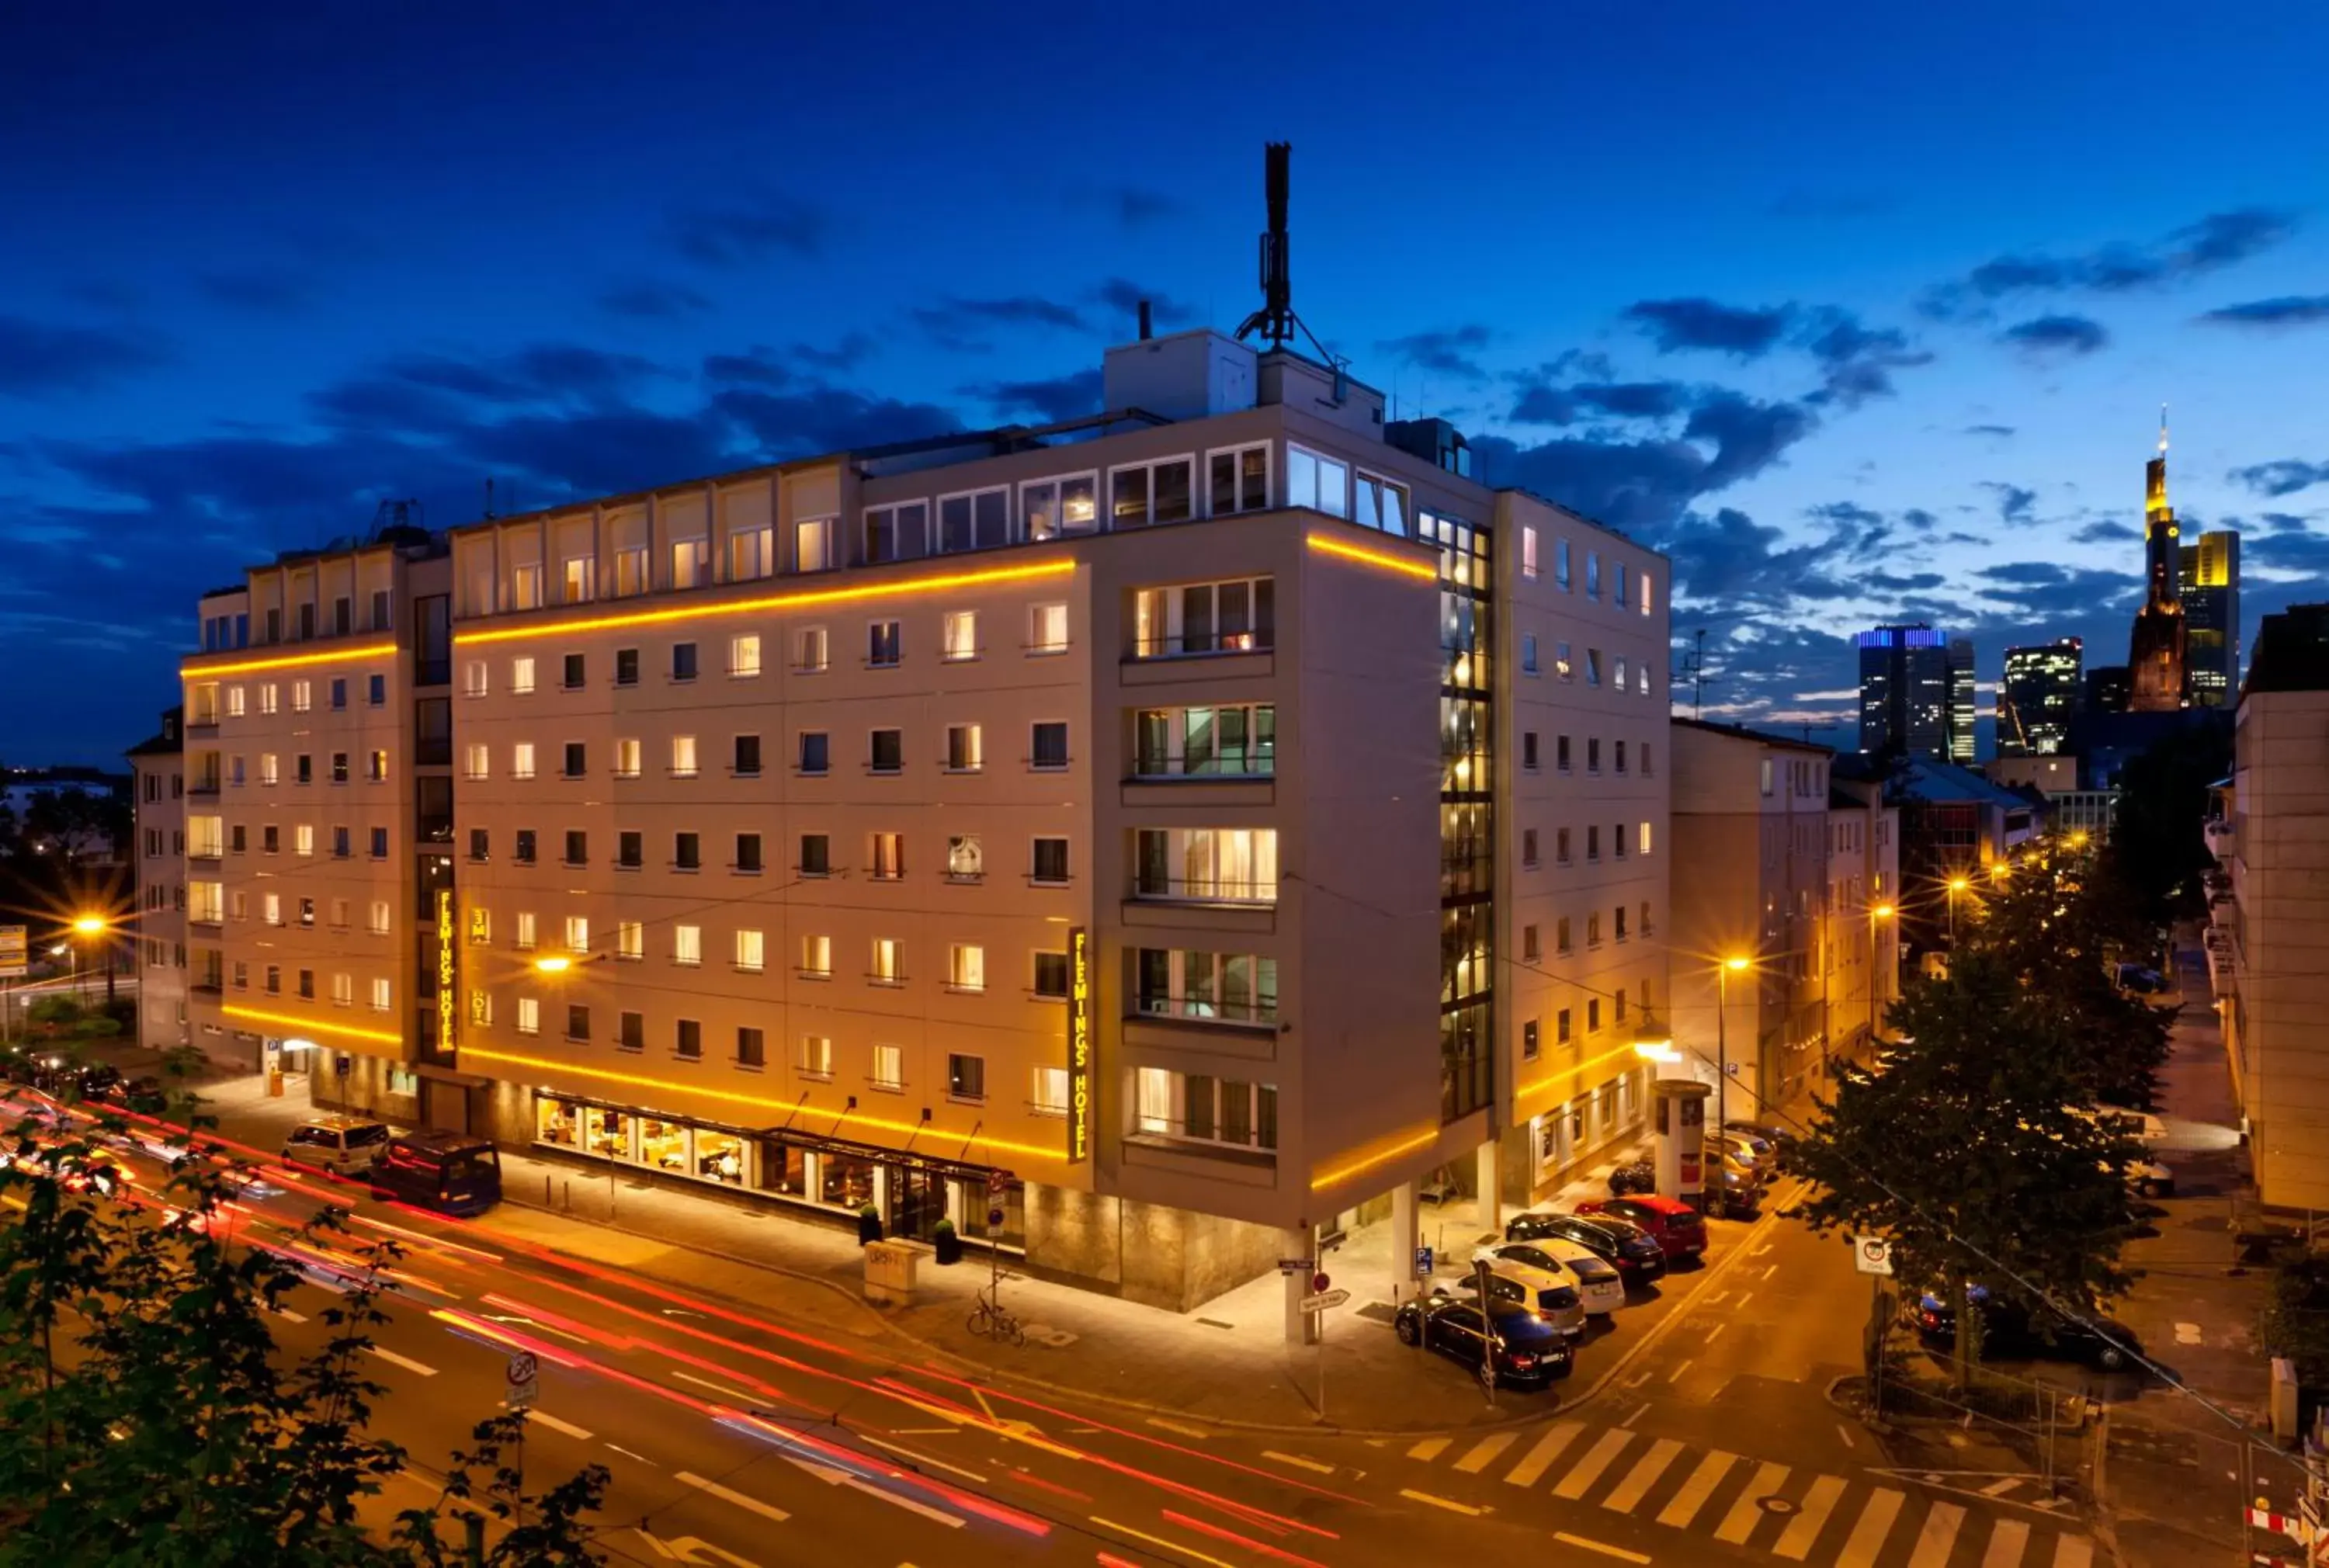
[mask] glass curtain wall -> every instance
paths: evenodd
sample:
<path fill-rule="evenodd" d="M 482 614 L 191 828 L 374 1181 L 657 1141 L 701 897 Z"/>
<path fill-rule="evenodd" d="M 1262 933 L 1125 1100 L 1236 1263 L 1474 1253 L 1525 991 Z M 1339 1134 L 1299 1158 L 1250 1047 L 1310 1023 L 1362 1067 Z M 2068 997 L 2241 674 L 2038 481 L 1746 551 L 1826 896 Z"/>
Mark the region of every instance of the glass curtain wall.
<path fill-rule="evenodd" d="M 1490 1104 L 1494 1097 L 1494 736 L 1491 658 L 1494 643 L 1492 532 L 1485 527 L 1425 511 L 1418 515 L 1418 537 L 1438 546 L 1440 564 L 1442 655 L 1442 983 L 1440 1043 L 1443 1122 L 1454 1122 Z"/>

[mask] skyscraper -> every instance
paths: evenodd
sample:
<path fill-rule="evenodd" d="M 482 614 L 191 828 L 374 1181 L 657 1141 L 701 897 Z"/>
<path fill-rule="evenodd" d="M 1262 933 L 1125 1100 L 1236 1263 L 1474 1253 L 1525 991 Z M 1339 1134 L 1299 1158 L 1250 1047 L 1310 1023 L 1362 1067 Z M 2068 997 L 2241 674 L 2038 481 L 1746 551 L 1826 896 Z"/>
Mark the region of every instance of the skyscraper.
<path fill-rule="evenodd" d="M 2004 654 L 2003 678 L 1996 695 L 1996 745 L 2000 756 L 2054 755 L 2061 751 L 2081 699 L 2083 652 L 2081 639 L 2072 636 L 2042 644 L 2008 648 Z"/>
<path fill-rule="evenodd" d="M 2205 531 L 2180 549 L 2178 596 L 2187 624 L 2186 640 L 2190 700 L 2193 706 L 2221 707 L 2236 699 L 2239 680 L 2239 534 L 2232 530 Z"/>
<path fill-rule="evenodd" d="M 1968 765 L 1975 760 L 1975 689 L 1973 643 L 1968 637 L 1951 637 L 1946 645 L 1948 684 L 1948 745 L 1947 760 Z"/>
<path fill-rule="evenodd" d="M 1860 750 L 1866 754 L 1889 750 L 1946 761 L 1950 755 L 1950 676 L 1945 636 L 1927 624 L 1882 625 L 1856 635 L 1860 662 Z"/>
<path fill-rule="evenodd" d="M 2177 595 L 2179 577 L 2179 529 L 2166 493 L 2167 436 L 2164 412 L 2157 455 L 2146 465 L 2145 535 L 2146 600 L 2136 617 L 2131 637 L 2129 665 L 2131 684 L 2128 712 L 2164 712 L 2179 710 L 2186 701 L 2187 624 L 2183 606 Z"/>

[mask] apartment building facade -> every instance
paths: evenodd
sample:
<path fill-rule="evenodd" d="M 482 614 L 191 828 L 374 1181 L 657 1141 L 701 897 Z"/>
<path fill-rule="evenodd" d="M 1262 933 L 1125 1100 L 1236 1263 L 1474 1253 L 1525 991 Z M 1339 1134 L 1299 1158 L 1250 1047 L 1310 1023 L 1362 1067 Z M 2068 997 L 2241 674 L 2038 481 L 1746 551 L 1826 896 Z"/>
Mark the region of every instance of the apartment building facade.
<path fill-rule="evenodd" d="M 134 915 L 114 940 L 115 953 L 135 954 L 138 1045 L 151 1050 L 169 1050 L 190 1042 L 187 981 L 185 787 L 183 751 L 183 709 L 165 710 L 156 734 L 127 753 L 132 770 L 132 848 L 136 906 Z"/>
<path fill-rule="evenodd" d="M 1862 1061 L 1881 1030 L 1883 1008 L 1899 996 L 1899 812 L 1885 803 L 1880 783 L 1837 777 L 1832 765 L 1829 777 L 1828 865 L 1815 967 L 1823 977 L 1823 1076 L 1830 1076 L 1836 1060 Z"/>
<path fill-rule="evenodd" d="M 1629 999 L 1560 1044 L 1521 1028 L 1500 888 L 1540 877 L 1499 808 L 1517 681 L 1621 756 L 1593 802 L 1635 873 L 1592 892 L 1634 924 L 1578 953 L 1579 978 L 1635 956 L 1640 998 L 1664 1000 L 1664 966 L 1624 934 L 1662 916 L 1663 795 L 1641 731 L 1664 702 L 1663 561 L 1542 502 L 1483 488 L 1445 433 L 1383 426 L 1380 394 L 1318 365 L 1196 332 L 1110 351 L 1100 418 L 816 457 L 456 530 L 444 540 L 277 563 L 203 610 L 238 645 L 188 661 L 188 698 L 219 757 L 225 872 L 197 902 L 219 915 L 222 1023 L 253 1029 L 271 1059 L 307 1055 L 310 1095 L 839 1217 L 871 1207 L 894 1233 L 925 1236 L 942 1219 L 1051 1274 L 1167 1306 L 1191 1307 L 1358 1218 L 1387 1210 L 1412 1231 L 1417 1183 L 1472 1156 L 1490 1181 L 1518 1093 L 1559 1072 L 1538 1110 L 1590 1096 L 1589 1131 L 1638 1115 L 1641 1094 L 1608 1088 L 1634 1061 L 1588 1066 Z M 386 618 L 306 647 L 306 604 L 370 606 L 387 588 Z M 350 793 L 284 782 L 292 758 L 348 756 Z M 1576 572 L 1522 571 L 1526 549 Z M 297 714 L 283 687 L 314 682 Z"/>

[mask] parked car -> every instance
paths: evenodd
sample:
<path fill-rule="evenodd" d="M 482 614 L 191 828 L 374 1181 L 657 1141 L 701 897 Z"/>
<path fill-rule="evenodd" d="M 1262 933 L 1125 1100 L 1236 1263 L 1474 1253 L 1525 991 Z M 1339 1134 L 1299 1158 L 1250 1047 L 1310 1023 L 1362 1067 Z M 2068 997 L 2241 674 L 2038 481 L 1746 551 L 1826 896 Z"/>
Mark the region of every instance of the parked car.
<path fill-rule="evenodd" d="M 1495 1384 L 1542 1385 L 1570 1374 L 1574 1357 L 1567 1337 L 1537 1314 L 1518 1306 L 1494 1311 L 1485 1326 L 1476 1307 L 1450 1296 L 1402 1302 L 1394 1317 L 1394 1329 L 1402 1343 L 1427 1348 L 1476 1369 L 1488 1358 Z"/>
<path fill-rule="evenodd" d="M 1749 1221 L 1759 1215 L 1764 1186 L 1759 1175 L 1726 1160 L 1710 1170 L 1704 1195 L 1707 1212 L 1716 1217 Z"/>
<path fill-rule="evenodd" d="M 1488 1254 L 1490 1300 L 1500 1300 L 1533 1310 L 1568 1337 L 1576 1338 L 1585 1332 L 1585 1315 L 1578 1282 L 1557 1264 L 1547 1270 Z M 1471 1281 L 1451 1281 L 1436 1284 L 1434 1293 L 1463 1299 L 1475 1297 L 1476 1293 Z"/>
<path fill-rule="evenodd" d="M 1577 1205 L 1577 1213 L 1589 1216 L 1610 1215 L 1633 1224 L 1655 1240 L 1670 1263 L 1703 1254 L 1707 1244 L 1703 1220 L 1698 1211 L 1675 1198 L 1651 1195 L 1591 1200 Z"/>
<path fill-rule="evenodd" d="M 1624 1282 L 1618 1269 L 1589 1249 L 1574 1242 L 1549 1237 L 1534 1242 L 1504 1242 L 1492 1244 L 1475 1252 L 1475 1262 L 1485 1259 L 1559 1275 L 1570 1280 L 1584 1315 L 1606 1317 L 1626 1304 Z"/>
<path fill-rule="evenodd" d="M 1711 1150 L 1719 1150 L 1726 1161 L 1734 1161 L 1741 1168 L 1760 1177 L 1770 1173 L 1776 1166 L 1776 1159 L 1771 1144 L 1757 1136 L 1725 1129 L 1706 1134 L 1706 1145 Z"/>
<path fill-rule="evenodd" d="M 1796 1134 L 1791 1131 L 1770 1123 L 1758 1123 L 1741 1120 L 1731 1120 L 1724 1123 L 1725 1131 L 1760 1140 L 1775 1153 L 1782 1154 L 1796 1141 Z"/>
<path fill-rule="evenodd" d="M 105 1099 L 127 1110 L 144 1115 L 160 1115 L 167 1107 L 167 1090 L 162 1080 L 155 1075 L 142 1075 L 137 1078 L 117 1083 L 104 1093 Z"/>
<path fill-rule="evenodd" d="M 2009 1359 L 2037 1358 L 2072 1360 L 2107 1373 L 2134 1366 L 2142 1347 L 2135 1333 L 2115 1320 L 2034 1315 L 2020 1302 L 1993 1298 L 1985 1286 L 1975 1284 L 1969 1293 L 1982 1315 L 1985 1354 Z M 1928 1342 L 1954 1341 L 1957 1309 L 1930 1290 L 1920 1295 L 1912 1319 L 1919 1334 Z"/>
<path fill-rule="evenodd" d="M 285 1162 L 311 1166 L 343 1174 L 368 1172 L 378 1163 L 393 1135 L 388 1125 L 365 1118 L 335 1114 L 313 1118 L 289 1134 L 282 1150 Z"/>
<path fill-rule="evenodd" d="M 1612 1196 L 1655 1192 L 1656 1185 L 1655 1165 L 1651 1159 L 1642 1158 L 1623 1163 L 1613 1169 L 1608 1179 Z"/>
<path fill-rule="evenodd" d="M 1655 1239 L 1628 1221 L 1613 1214 L 1570 1215 L 1536 1211 L 1518 1216 L 1505 1225 L 1507 1241 L 1561 1240 L 1588 1249 L 1618 1270 L 1627 1283 L 1645 1283 L 1663 1275 L 1666 1265 L 1665 1253 Z"/>

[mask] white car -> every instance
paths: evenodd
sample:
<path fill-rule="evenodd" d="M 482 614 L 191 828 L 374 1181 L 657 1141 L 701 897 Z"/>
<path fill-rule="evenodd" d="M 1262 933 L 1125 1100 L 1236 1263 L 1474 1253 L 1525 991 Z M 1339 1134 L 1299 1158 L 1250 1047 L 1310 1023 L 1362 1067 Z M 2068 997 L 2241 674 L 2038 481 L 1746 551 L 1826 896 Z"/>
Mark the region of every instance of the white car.
<path fill-rule="evenodd" d="M 1576 1277 L 1547 1254 L 1543 1260 L 1550 1267 L 1522 1263 L 1502 1254 L 1511 1246 L 1532 1251 L 1532 1244 L 1500 1244 L 1476 1252 L 1474 1262 L 1486 1262 L 1492 1276 L 1491 1291 L 1531 1309 L 1567 1337 L 1575 1338 L 1584 1333 L 1586 1314 L 1580 1285 Z M 1449 1288 L 1448 1294 L 1469 1293 L 1459 1289 Z"/>
<path fill-rule="evenodd" d="M 1507 1241 L 1482 1248 L 1475 1255 L 1563 1274 L 1575 1280 L 1583 1311 L 1589 1317 L 1608 1316 L 1627 1304 L 1622 1274 L 1604 1258 L 1581 1244 L 1555 1236 L 1529 1241 Z"/>
<path fill-rule="evenodd" d="M 316 1117 L 288 1134 L 283 1149 L 284 1162 L 321 1168 L 342 1175 L 369 1172 L 384 1153 L 393 1134 L 387 1125 L 369 1119 L 336 1114 Z"/>

